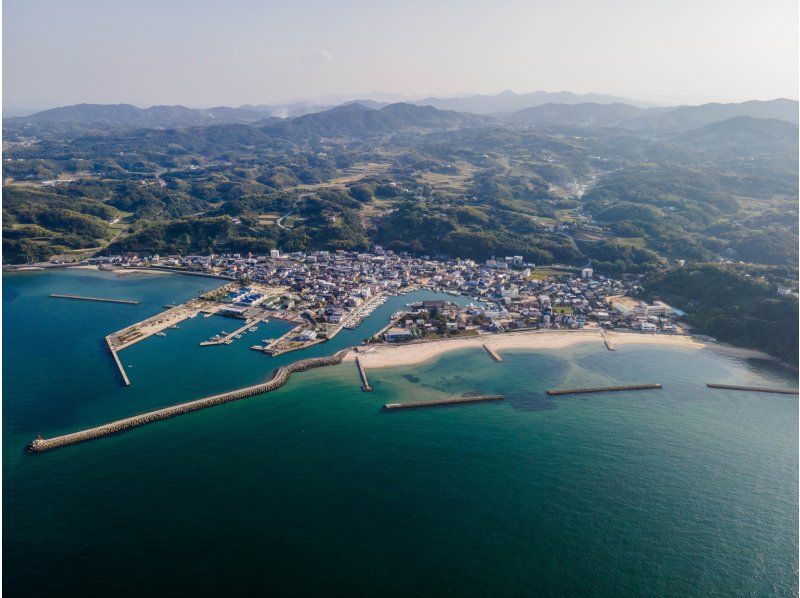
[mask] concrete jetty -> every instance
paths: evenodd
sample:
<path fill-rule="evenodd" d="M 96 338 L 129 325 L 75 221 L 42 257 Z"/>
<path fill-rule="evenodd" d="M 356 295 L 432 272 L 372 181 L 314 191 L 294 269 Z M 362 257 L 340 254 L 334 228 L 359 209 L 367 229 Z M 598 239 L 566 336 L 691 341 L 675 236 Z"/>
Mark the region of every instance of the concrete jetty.
<path fill-rule="evenodd" d="M 106 343 L 109 350 L 118 368 L 120 374 L 122 378 L 124 385 L 129 386 L 131 383 L 128 377 L 123 365 L 120 360 L 116 350 L 113 347 L 111 343 L 107 337 L 106 339 Z"/>
<path fill-rule="evenodd" d="M 373 389 L 369 383 L 367 377 L 365 369 L 358 357 L 356 357 L 355 361 L 362 383 L 362 390 L 366 392 L 372 391 Z"/>
<path fill-rule="evenodd" d="M 474 403 L 496 401 L 500 401 L 504 400 L 504 395 L 479 395 L 477 396 L 466 396 L 435 400 L 431 401 L 427 401 L 400 403 L 393 403 L 385 404 L 383 409 L 388 411 L 428 407 L 452 405 Z"/>
<path fill-rule="evenodd" d="M 488 346 L 485 343 L 482 345 L 486 352 L 497 362 L 502 362 L 503 358 L 494 350 Z"/>
<path fill-rule="evenodd" d="M 741 386 L 711 383 L 707 383 L 707 388 L 723 389 L 766 393 L 794 395 L 800 394 L 800 390 L 796 389 L 787 389 L 777 388 L 759 387 Z"/>
<path fill-rule="evenodd" d="M 616 351 L 616 348 L 612 341 L 608 338 L 604 330 L 601 329 L 601 335 L 603 340 L 606 347 L 609 351 Z"/>
<path fill-rule="evenodd" d="M 58 294 L 52 293 L 49 297 L 54 298 L 76 300 L 94 302 L 100 302 L 124 304 L 134 305 L 138 305 L 140 301 L 131 300 L 107 298 L 92 297 L 66 294 Z"/>
<path fill-rule="evenodd" d="M 575 394 L 624 391 L 636 390 L 657 389 L 663 388 L 660 384 L 643 384 L 641 385 L 615 386 L 607 387 L 597 387 L 570 389 L 565 389 L 561 390 L 553 389 L 546 391 L 548 395 L 560 395 Z"/>
<path fill-rule="evenodd" d="M 30 442 L 26 447 L 27 452 L 39 453 L 122 432 L 129 429 L 217 405 L 273 391 L 286 383 L 292 373 L 320 367 L 340 364 L 348 348 L 326 357 L 304 359 L 277 369 L 271 379 L 267 382 L 188 402 L 148 412 L 81 431 L 47 439 L 38 438 Z"/>

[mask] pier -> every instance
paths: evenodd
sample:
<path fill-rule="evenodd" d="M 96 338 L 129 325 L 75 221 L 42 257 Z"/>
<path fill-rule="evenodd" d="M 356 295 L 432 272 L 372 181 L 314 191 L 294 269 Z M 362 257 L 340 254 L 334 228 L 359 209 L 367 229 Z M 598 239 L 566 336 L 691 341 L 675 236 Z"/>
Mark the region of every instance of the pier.
<path fill-rule="evenodd" d="M 83 296 L 67 294 L 50 294 L 50 298 L 54 298 L 76 300 L 94 302 L 100 302 L 135 305 L 138 305 L 140 301 L 108 298 L 103 298 Z"/>
<path fill-rule="evenodd" d="M 131 384 L 123 365 L 120 360 L 116 350 L 112 346 L 107 337 L 106 339 L 106 343 L 109 350 L 118 368 L 120 374 L 122 378 L 124 385 L 128 386 Z"/>
<path fill-rule="evenodd" d="M 256 325 L 269 317 L 270 312 L 264 311 L 262 313 L 250 319 L 246 320 L 244 325 L 230 333 L 215 340 L 209 340 L 200 342 L 200 346 L 211 346 L 215 345 L 228 344 L 232 343 L 235 336 L 244 333 L 251 327 Z"/>
<path fill-rule="evenodd" d="M 486 352 L 497 362 L 502 362 L 503 358 L 494 350 L 488 346 L 485 343 L 482 345 Z"/>
<path fill-rule="evenodd" d="M 365 369 L 363 365 L 360 361 L 358 357 L 356 357 L 355 361 L 362 383 L 362 390 L 365 392 L 369 392 L 373 390 L 371 386 L 368 381 Z"/>
<path fill-rule="evenodd" d="M 607 387 L 597 387 L 570 389 L 564 389 L 560 390 L 554 389 L 548 390 L 545 392 L 549 395 L 560 395 L 577 394 L 626 391 L 640 390 L 657 389 L 663 388 L 661 384 L 643 384 L 641 385 L 615 386 Z"/>
<path fill-rule="evenodd" d="M 383 409 L 388 411 L 429 407 L 486 402 L 499 401 L 505 400 L 503 395 L 480 395 L 478 396 L 466 396 L 449 398 L 430 401 L 426 401 L 402 403 L 391 403 L 383 405 Z"/>
<path fill-rule="evenodd" d="M 286 383 L 292 373 L 320 367 L 340 364 L 348 348 L 331 356 L 301 360 L 277 369 L 271 379 L 267 382 L 188 402 L 144 413 L 81 431 L 47 439 L 38 438 L 30 442 L 26 447 L 27 452 L 39 453 L 119 433 L 129 429 L 218 405 L 269 392 L 281 387 Z"/>
<path fill-rule="evenodd" d="M 741 386 L 711 383 L 707 383 L 707 388 L 734 390 L 767 393 L 779 394 L 796 395 L 800 393 L 800 390 L 796 389 L 783 389 L 779 388 L 757 387 Z"/>

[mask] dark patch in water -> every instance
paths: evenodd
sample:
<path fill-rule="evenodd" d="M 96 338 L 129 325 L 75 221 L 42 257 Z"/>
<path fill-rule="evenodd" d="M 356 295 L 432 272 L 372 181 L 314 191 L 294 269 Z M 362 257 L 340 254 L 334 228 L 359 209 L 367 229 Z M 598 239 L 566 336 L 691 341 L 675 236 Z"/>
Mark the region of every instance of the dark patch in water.
<path fill-rule="evenodd" d="M 418 377 L 412 374 L 405 374 L 401 376 L 408 381 L 413 384 L 415 384 L 419 383 L 421 379 Z"/>

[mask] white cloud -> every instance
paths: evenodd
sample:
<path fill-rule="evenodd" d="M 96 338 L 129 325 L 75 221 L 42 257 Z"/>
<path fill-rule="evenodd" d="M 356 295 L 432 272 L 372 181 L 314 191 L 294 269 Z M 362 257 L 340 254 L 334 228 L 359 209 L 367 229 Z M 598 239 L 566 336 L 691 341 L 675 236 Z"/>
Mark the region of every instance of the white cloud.
<path fill-rule="evenodd" d="M 325 49 L 319 49 L 305 55 L 303 58 L 306 62 L 321 63 L 330 63 L 334 62 L 334 58 L 331 52 Z"/>

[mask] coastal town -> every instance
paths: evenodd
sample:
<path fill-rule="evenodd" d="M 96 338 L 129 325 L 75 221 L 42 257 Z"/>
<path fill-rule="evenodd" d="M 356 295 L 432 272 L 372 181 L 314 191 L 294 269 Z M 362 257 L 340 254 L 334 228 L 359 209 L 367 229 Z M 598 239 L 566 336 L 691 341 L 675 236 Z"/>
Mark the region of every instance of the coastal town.
<path fill-rule="evenodd" d="M 354 329 L 389 297 L 422 289 L 462 298 L 458 301 L 441 298 L 411 303 L 394 313 L 385 327 L 365 341 L 395 343 L 538 329 L 624 329 L 650 333 L 677 333 L 681 329 L 676 320 L 682 313 L 661 302 L 647 304 L 634 298 L 641 288 L 634 276 L 617 280 L 595 275 L 592 269 L 538 268 L 518 255 L 478 262 L 470 260 L 438 260 L 395 253 L 376 246 L 368 253 L 322 251 L 284 254 L 274 249 L 270 255 L 176 256 L 117 256 L 93 258 L 84 264 L 105 269 L 155 269 L 227 279 L 223 286 L 150 319 L 154 321 L 136 324 L 110 336 L 110 347 L 120 349 L 151 334 L 164 334 L 163 330 L 185 318 L 215 314 L 241 320 L 234 332 L 217 335 L 201 345 L 228 344 L 269 317 L 292 323 L 292 328 L 278 339 L 268 339 L 250 348 L 273 355 L 301 349 L 331 339 L 343 329 Z"/>

